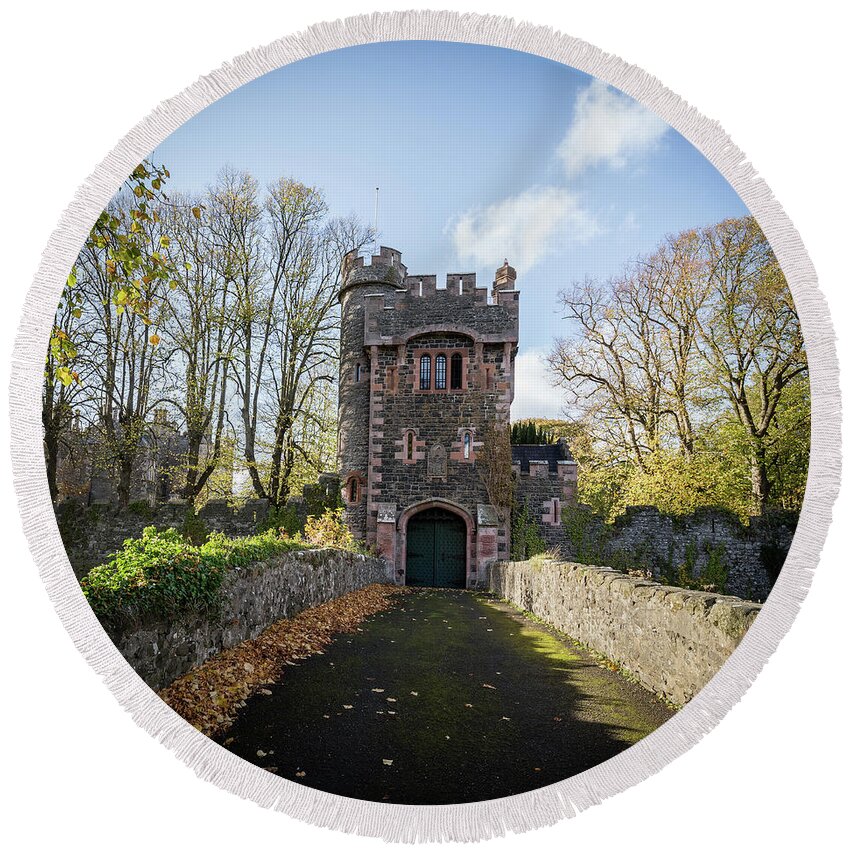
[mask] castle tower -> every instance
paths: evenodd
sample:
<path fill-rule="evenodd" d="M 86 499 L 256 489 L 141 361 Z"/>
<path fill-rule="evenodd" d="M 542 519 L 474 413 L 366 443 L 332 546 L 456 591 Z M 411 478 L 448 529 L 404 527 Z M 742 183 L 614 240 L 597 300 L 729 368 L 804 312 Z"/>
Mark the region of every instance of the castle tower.
<path fill-rule="evenodd" d="M 339 296 L 341 307 L 340 367 L 338 397 L 339 431 L 338 464 L 348 525 L 355 537 L 366 540 L 366 523 L 367 486 L 370 446 L 370 398 L 372 362 L 364 340 L 365 306 L 370 297 L 401 291 L 407 273 L 399 251 L 382 246 L 369 265 L 356 251 L 346 255 L 343 266 L 343 280 Z"/>
<path fill-rule="evenodd" d="M 507 263 L 498 271 L 491 291 L 476 284 L 475 274 L 450 274 L 440 288 L 435 275 L 408 275 L 399 252 L 383 246 L 369 264 L 357 255 L 348 255 L 343 269 L 339 403 L 339 469 L 347 521 L 354 535 L 379 550 L 399 583 L 470 587 L 486 585 L 490 564 L 509 553 L 509 522 L 494 509 L 476 459 L 490 426 L 509 426 L 519 322 L 519 292 L 514 288 L 516 273 Z"/>

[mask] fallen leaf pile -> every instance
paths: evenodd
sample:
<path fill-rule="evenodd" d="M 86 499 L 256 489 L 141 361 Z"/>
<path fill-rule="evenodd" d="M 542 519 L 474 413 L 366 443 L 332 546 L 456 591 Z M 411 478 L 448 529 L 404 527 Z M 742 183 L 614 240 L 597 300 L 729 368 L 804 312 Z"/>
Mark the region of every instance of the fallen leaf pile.
<path fill-rule="evenodd" d="M 398 595 L 407 592 L 406 588 L 379 584 L 373 584 L 275 623 L 255 638 L 223 651 L 208 661 L 190 671 L 159 692 L 159 696 L 175 711 L 200 731 L 210 737 L 219 735 L 232 725 L 238 711 L 253 693 L 271 694 L 265 686 L 276 683 L 286 666 L 319 652 L 330 643 L 335 634 L 357 631 L 358 624 L 368 617 L 390 608 Z"/>

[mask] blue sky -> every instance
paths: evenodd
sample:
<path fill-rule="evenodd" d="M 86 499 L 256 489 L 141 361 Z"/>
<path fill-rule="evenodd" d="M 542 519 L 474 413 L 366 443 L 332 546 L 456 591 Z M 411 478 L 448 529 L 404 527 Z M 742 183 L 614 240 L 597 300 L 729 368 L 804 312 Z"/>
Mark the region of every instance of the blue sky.
<path fill-rule="evenodd" d="M 570 330 L 557 311 L 556 293 L 576 280 L 614 276 L 631 257 L 650 251 L 664 235 L 748 212 L 738 196 L 707 160 L 677 133 L 631 99 L 576 70 L 542 58 L 499 48 L 437 42 L 392 42 L 342 49 L 289 65 L 252 82 L 213 104 L 170 136 L 153 154 L 171 170 L 170 191 L 201 192 L 224 165 L 250 171 L 263 185 L 286 175 L 323 189 L 333 214 L 355 213 L 372 222 L 376 186 L 380 187 L 378 223 L 381 243 L 400 249 L 412 275 L 476 271 L 480 283 L 488 283 L 506 256 L 517 269 L 521 300 L 520 350 L 513 417 L 559 414 L 561 401 L 549 386 L 540 356 Z"/>

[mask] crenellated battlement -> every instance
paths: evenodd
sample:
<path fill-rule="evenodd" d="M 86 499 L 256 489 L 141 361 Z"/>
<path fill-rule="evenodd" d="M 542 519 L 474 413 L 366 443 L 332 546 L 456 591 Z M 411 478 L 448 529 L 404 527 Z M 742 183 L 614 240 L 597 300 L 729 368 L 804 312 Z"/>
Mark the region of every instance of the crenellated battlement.
<path fill-rule="evenodd" d="M 348 290 L 359 285 L 376 284 L 389 285 L 397 289 L 402 287 L 407 274 L 407 268 L 401 261 L 401 251 L 381 245 L 378 254 L 371 256 L 370 262 L 366 263 L 367 258 L 354 251 L 345 255 L 342 266 L 342 285 L 340 291 L 340 297 Z"/>
<path fill-rule="evenodd" d="M 406 300 L 429 298 L 463 298 L 476 304 L 505 307 L 510 310 L 518 310 L 519 291 L 513 288 L 517 274 L 506 264 L 498 270 L 491 288 L 478 286 L 476 273 L 450 273 L 446 275 L 445 286 L 438 286 L 437 275 L 408 275 L 407 268 L 401 261 L 401 251 L 381 245 L 378 253 L 368 258 L 356 252 L 350 252 L 344 259 L 342 292 L 354 286 L 372 283 L 393 285 L 394 291 L 371 295 L 368 302 L 370 309 L 394 309 Z M 452 309 L 442 301 L 447 309 Z"/>
<path fill-rule="evenodd" d="M 366 263 L 366 257 L 362 255 L 357 251 L 351 251 L 345 257 L 343 263 L 343 273 L 344 277 L 352 270 L 372 267 L 377 266 L 389 266 L 399 268 L 402 272 L 402 277 L 406 276 L 407 270 L 400 260 L 402 256 L 401 252 L 393 248 L 381 246 L 377 255 L 372 255 L 369 264 Z"/>
<path fill-rule="evenodd" d="M 475 274 L 450 275 L 444 288 L 436 285 L 436 276 L 430 275 L 408 276 L 404 282 L 404 287 L 389 293 L 375 293 L 366 296 L 369 309 L 374 310 L 384 309 L 393 310 L 420 303 L 424 300 L 437 302 L 442 310 L 451 310 L 461 306 L 477 305 L 487 307 L 501 307 L 514 313 L 519 309 L 519 290 L 501 290 L 491 294 L 489 289 L 475 285 Z"/>
<path fill-rule="evenodd" d="M 509 309 L 517 309 L 519 305 L 519 289 L 502 289 L 491 292 L 486 286 L 477 286 L 474 271 L 468 274 L 450 274 L 446 276 L 446 286 L 437 286 L 437 275 L 408 275 L 396 291 L 389 293 L 378 293 L 368 296 L 371 309 L 377 309 L 379 304 L 381 309 L 393 310 L 407 302 L 413 303 L 426 299 L 438 299 L 442 309 L 453 309 L 449 299 L 458 299 L 458 304 L 478 304 L 490 307 L 505 307 Z"/>

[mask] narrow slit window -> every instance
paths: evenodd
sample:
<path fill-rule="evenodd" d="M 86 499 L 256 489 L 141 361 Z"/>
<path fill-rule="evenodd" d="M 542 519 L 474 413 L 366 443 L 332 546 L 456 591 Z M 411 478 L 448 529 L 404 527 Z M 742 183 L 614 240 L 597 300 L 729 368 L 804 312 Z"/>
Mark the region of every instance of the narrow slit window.
<path fill-rule="evenodd" d="M 349 502 L 353 504 L 357 502 L 358 488 L 358 483 L 356 478 L 352 477 L 349 482 Z"/>
<path fill-rule="evenodd" d="M 406 438 L 406 459 L 409 461 L 413 461 L 414 457 L 414 435 L 412 431 L 408 431 Z"/>
<path fill-rule="evenodd" d="M 450 385 L 452 390 L 457 390 L 462 388 L 462 365 L 463 359 L 461 353 L 454 353 L 451 357 L 451 366 Z"/>
<path fill-rule="evenodd" d="M 360 382 L 362 377 L 362 365 L 358 362 L 355 367 L 355 376 L 354 378 L 355 382 Z"/>
<path fill-rule="evenodd" d="M 420 389 L 425 390 L 430 389 L 431 383 L 431 356 L 428 354 L 423 354 L 420 359 Z"/>
<path fill-rule="evenodd" d="M 440 390 L 446 390 L 446 354 L 437 354 L 435 362 L 435 389 Z"/>
<path fill-rule="evenodd" d="M 464 432 L 463 443 L 463 453 L 464 459 L 468 460 L 470 458 L 471 450 L 471 443 L 472 441 L 470 432 Z"/>

